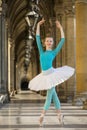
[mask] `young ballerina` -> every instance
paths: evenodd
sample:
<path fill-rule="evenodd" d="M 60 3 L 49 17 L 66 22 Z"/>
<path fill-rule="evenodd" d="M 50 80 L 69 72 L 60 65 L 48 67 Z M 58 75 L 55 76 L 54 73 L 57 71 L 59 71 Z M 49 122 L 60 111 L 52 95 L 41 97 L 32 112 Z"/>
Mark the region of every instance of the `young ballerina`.
<path fill-rule="evenodd" d="M 63 45 L 65 40 L 64 35 L 63 29 L 59 21 L 54 22 L 56 23 L 56 27 L 60 30 L 61 35 L 61 39 L 59 43 L 55 49 L 53 51 L 52 49 L 53 43 L 54 45 L 53 37 L 46 37 L 45 40 L 46 51 L 43 50 L 40 38 L 40 27 L 45 21 L 43 18 L 41 21 L 37 23 L 36 36 L 37 45 L 39 50 L 40 57 L 40 61 L 42 72 L 30 81 L 29 86 L 30 89 L 33 90 L 37 91 L 42 90 L 47 90 L 46 100 L 39 120 L 40 126 L 42 126 L 43 122 L 44 116 L 46 113 L 46 112 L 49 108 L 52 100 L 53 100 L 53 104 L 54 103 L 57 114 L 58 119 L 60 124 L 63 125 L 63 115 L 61 113 L 61 109 L 60 102 L 55 89 L 55 86 L 63 82 L 73 75 L 74 71 L 74 68 L 67 66 L 65 66 L 57 68 L 53 68 L 52 64 L 54 59 L 61 49 Z"/>

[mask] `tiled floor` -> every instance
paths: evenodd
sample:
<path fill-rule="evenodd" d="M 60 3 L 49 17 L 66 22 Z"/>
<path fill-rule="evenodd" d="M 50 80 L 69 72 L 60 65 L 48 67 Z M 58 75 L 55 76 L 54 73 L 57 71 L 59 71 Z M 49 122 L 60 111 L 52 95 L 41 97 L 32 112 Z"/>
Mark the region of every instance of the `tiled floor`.
<path fill-rule="evenodd" d="M 62 112 L 64 115 L 64 125 L 62 128 L 59 124 L 54 108 L 54 107 L 52 104 L 44 119 L 44 125 L 41 129 L 41 127 L 39 127 L 39 123 L 38 121 L 41 111 L 43 107 L 43 103 L 24 103 L 20 102 L 22 103 L 13 103 L 7 104 L 3 107 L 0 110 L 0 130 L 87 130 L 87 110 L 82 110 L 82 107 L 73 106 L 70 104 L 62 104 Z"/>

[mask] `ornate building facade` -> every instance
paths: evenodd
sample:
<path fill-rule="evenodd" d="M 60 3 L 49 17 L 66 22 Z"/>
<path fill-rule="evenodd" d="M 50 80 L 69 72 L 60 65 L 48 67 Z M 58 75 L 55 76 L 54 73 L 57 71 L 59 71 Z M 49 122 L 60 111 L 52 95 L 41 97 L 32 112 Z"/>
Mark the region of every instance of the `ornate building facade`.
<path fill-rule="evenodd" d="M 86 34 L 87 30 L 87 0 L 29 0 L 4 0 L 0 1 L 0 94 L 6 94 L 9 96 L 13 92 L 17 93 L 21 90 L 27 90 L 29 81 L 41 71 L 40 69 L 39 58 L 38 50 L 36 45 L 35 36 L 35 29 L 37 21 L 41 19 L 41 16 L 45 18 L 46 22 L 42 28 L 41 29 L 41 33 L 42 41 L 44 41 L 45 35 L 48 31 L 52 34 L 55 40 L 55 47 L 60 39 L 60 35 L 59 30 L 56 29 L 55 24 L 55 20 L 58 19 L 61 23 L 64 29 L 65 35 L 65 43 L 60 53 L 56 58 L 54 62 L 54 67 L 59 67 L 64 65 L 68 65 L 73 67 L 77 70 L 74 76 L 66 82 L 62 84 L 57 87 L 57 91 L 59 96 L 61 100 L 66 100 L 69 98 L 73 99 L 76 95 L 81 93 L 87 91 L 87 54 L 86 50 L 87 44 L 86 45 L 87 38 Z M 43 95 L 47 92 L 43 91 L 38 93 Z"/>

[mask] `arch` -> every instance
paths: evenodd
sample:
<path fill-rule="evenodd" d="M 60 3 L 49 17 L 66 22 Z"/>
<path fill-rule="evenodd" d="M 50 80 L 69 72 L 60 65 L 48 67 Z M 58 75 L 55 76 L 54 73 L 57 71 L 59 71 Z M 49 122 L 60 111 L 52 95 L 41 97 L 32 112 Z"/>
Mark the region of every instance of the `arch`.
<path fill-rule="evenodd" d="M 21 80 L 20 87 L 22 91 L 30 90 L 28 88 L 29 79 L 25 77 L 24 76 Z"/>

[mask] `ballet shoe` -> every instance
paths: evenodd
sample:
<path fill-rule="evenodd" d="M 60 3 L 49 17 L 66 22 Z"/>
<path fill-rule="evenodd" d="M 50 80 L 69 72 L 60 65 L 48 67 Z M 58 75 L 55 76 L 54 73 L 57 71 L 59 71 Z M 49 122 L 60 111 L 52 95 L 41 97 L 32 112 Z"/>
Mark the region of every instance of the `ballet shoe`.
<path fill-rule="evenodd" d="M 39 121 L 39 126 L 42 127 L 43 125 L 44 114 L 41 114 Z"/>
<path fill-rule="evenodd" d="M 63 126 L 64 124 L 64 114 L 63 116 L 60 112 L 59 114 L 57 114 L 60 125 Z"/>

